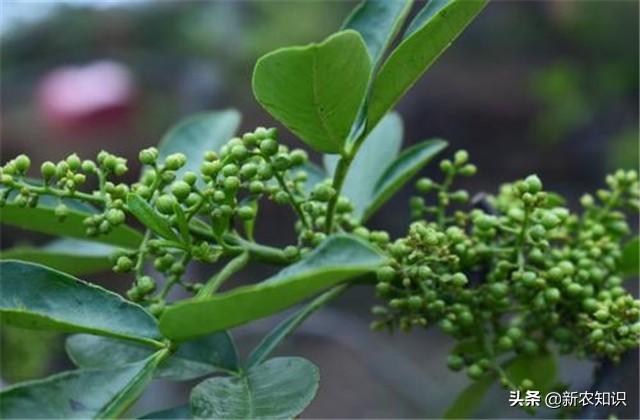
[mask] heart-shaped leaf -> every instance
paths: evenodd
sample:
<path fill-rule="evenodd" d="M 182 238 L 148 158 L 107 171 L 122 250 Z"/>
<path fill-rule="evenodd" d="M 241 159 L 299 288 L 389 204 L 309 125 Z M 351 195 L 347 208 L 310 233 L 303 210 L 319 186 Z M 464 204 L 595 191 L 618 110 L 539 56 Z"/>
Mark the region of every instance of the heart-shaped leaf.
<path fill-rule="evenodd" d="M 406 92 L 449 46 L 486 5 L 487 0 L 433 0 L 428 2 L 424 8 L 411 23 L 403 40 L 383 64 L 377 76 L 372 83 L 367 112 L 368 117 L 367 130 L 372 130 L 386 113 L 391 110 Z"/>
<path fill-rule="evenodd" d="M 155 319 L 141 307 L 125 300 L 118 295 L 102 288 L 82 281 L 66 274 L 40 265 L 16 261 L 0 261 L 0 314 L 3 321 L 26 328 L 45 329 L 52 329 L 70 332 L 85 332 L 122 338 L 144 342 L 154 345 L 159 345 L 155 340 L 159 336 Z"/>
<path fill-rule="evenodd" d="M 286 268 L 263 282 L 254 285 L 242 287 L 204 299 L 190 299 L 179 302 L 166 309 L 160 319 L 160 328 L 164 336 L 174 340 L 184 340 L 222 330 L 273 314 L 334 285 L 372 271 L 384 261 L 382 256 L 367 244 L 353 237 L 345 235 L 337 235 L 329 238 L 317 248 L 300 261 Z"/>
<path fill-rule="evenodd" d="M 96 208 L 70 200 L 61 200 L 70 209 L 67 216 L 62 222 L 55 214 L 55 209 L 59 204 L 58 200 L 48 196 L 41 197 L 37 207 L 20 207 L 13 203 L 10 196 L 6 203 L 0 210 L 0 223 L 38 232 L 57 236 L 77 238 L 130 248 L 136 248 L 142 240 L 142 235 L 137 231 L 125 225 L 116 226 L 107 234 L 89 237 L 83 224 L 84 219 L 96 213 Z"/>
<path fill-rule="evenodd" d="M 127 205 L 129 210 L 138 220 L 152 231 L 162 237 L 179 243 L 179 239 L 177 235 L 172 229 L 169 221 L 154 210 L 145 200 L 135 193 L 130 193 L 127 197 Z"/>
<path fill-rule="evenodd" d="M 620 268 L 624 274 L 630 276 L 637 275 L 640 270 L 640 237 L 635 237 L 627 242 L 623 247 Z"/>
<path fill-rule="evenodd" d="M 254 70 L 252 82 L 254 94 L 259 103 L 275 118 L 282 123 L 303 141 L 315 150 L 328 153 L 341 153 L 353 123 L 365 96 L 370 74 L 370 59 L 364 41 L 356 31 L 348 30 L 331 35 L 323 42 L 302 47 L 293 47 L 283 48 L 267 54 L 258 60 Z"/>
<path fill-rule="evenodd" d="M 0 259 L 5 260 L 11 259 L 36 263 L 74 275 L 88 274 L 107 270 L 112 266 L 109 257 L 117 248 L 102 243 L 66 238 L 61 238 L 53 241 L 41 247 L 22 246 L 6 250 L 0 251 Z"/>
<path fill-rule="evenodd" d="M 388 114 L 375 129 L 369 134 L 360 147 L 349 169 L 342 188 L 342 194 L 349 198 L 354 207 L 353 217 L 360 219 L 371 204 L 374 194 L 376 184 L 392 161 L 398 154 L 402 145 L 403 131 L 403 125 L 401 117 L 396 112 Z M 339 157 L 334 155 L 324 155 L 324 161 L 325 167 L 328 173 L 333 176 Z"/>
<path fill-rule="evenodd" d="M 0 412 L 4 418 L 111 418 L 120 416 L 139 396 L 152 379 L 154 370 L 163 355 L 163 350 L 142 361 L 107 369 L 78 370 L 61 373 L 45 379 L 21 383 L 7 388 L 0 393 Z"/>
<path fill-rule="evenodd" d="M 390 198 L 409 180 L 447 146 L 447 142 L 439 139 L 434 139 L 422 142 L 406 149 L 389 165 L 378 179 L 372 193 L 366 208 L 363 213 L 361 220 L 365 221 L 383 204 Z"/>
<path fill-rule="evenodd" d="M 192 379 L 219 371 L 232 371 L 237 369 L 237 357 L 235 348 L 230 336 L 226 332 L 222 332 L 195 340 L 181 343 L 175 353 L 161 363 L 156 372 L 156 377 L 164 379 L 179 381 Z M 77 334 L 68 338 L 66 342 L 66 350 L 71 359 L 80 368 L 106 368 L 142 360 L 147 358 L 155 351 L 150 347 L 128 341 L 85 334 Z"/>
<path fill-rule="evenodd" d="M 219 111 L 206 112 L 187 117 L 169 130 L 158 145 L 159 156 L 161 160 L 174 153 L 183 153 L 187 158 L 187 163 L 177 173 L 178 177 L 189 170 L 198 173 L 206 151 L 218 151 L 229 140 L 234 136 L 240 124 L 241 116 L 239 112 L 232 109 Z"/>
<path fill-rule="evenodd" d="M 353 29 L 360 33 L 366 45 L 372 60 L 372 66 L 375 67 L 382 57 L 387 48 L 399 30 L 405 20 L 414 0 L 364 0 L 356 7 L 343 24 L 343 29 Z"/>
<path fill-rule="evenodd" d="M 286 358 L 275 358 L 249 369 L 239 377 L 219 377 L 205 380 L 193 389 L 191 395 L 191 405 L 194 418 L 242 419 L 277 418 L 293 418 L 300 414 L 312 401 L 318 389 L 319 379 L 318 368 L 312 363 L 302 358 L 290 357 Z"/>

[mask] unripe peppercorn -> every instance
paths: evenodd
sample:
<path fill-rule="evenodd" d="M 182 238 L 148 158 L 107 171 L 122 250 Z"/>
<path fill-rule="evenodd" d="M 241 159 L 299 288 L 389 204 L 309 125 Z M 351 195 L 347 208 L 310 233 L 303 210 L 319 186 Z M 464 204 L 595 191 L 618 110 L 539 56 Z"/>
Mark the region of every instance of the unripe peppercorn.
<path fill-rule="evenodd" d="M 467 372 L 468 375 L 471 379 L 476 380 L 480 378 L 481 378 L 484 373 L 483 369 L 477 364 L 472 364 L 472 365 L 468 367 Z"/>
<path fill-rule="evenodd" d="M 392 267 L 388 266 L 384 266 L 379 268 L 376 272 L 377 279 L 382 282 L 390 282 L 395 278 L 396 274 L 395 270 Z"/>
<path fill-rule="evenodd" d="M 116 209 L 110 209 L 106 214 L 106 218 L 111 225 L 116 226 L 117 226 L 123 223 L 125 219 L 125 214 L 122 210 Z"/>
<path fill-rule="evenodd" d="M 171 191 L 178 201 L 182 201 L 188 196 L 191 191 L 191 186 L 187 182 L 183 181 L 175 181 L 171 187 Z"/>
<path fill-rule="evenodd" d="M 308 161 L 308 157 L 307 153 L 303 150 L 299 149 L 295 149 L 297 150 L 292 151 L 290 155 L 289 154 L 291 164 L 294 166 L 298 166 L 303 164 L 307 162 Z"/>
<path fill-rule="evenodd" d="M 281 172 L 286 170 L 289 169 L 290 165 L 290 161 L 287 155 L 285 154 L 280 154 L 274 157 L 272 165 L 275 170 Z"/>
<path fill-rule="evenodd" d="M 550 288 L 545 291 L 545 298 L 548 302 L 553 303 L 560 301 L 561 295 L 560 291 L 556 288 Z"/>
<path fill-rule="evenodd" d="M 152 148 L 143 149 L 143 150 L 139 152 L 139 161 L 144 164 L 147 165 L 154 165 L 158 157 L 158 150 L 154 147 L 150 147 Z"/>
<path fill-rule="evenodd" d="M 115 268 L 115 271 L 120 272 L 126 272 L 130 271 L 133 267 L 133 263 L 130 258 L 129 258 L 125 256 L 120 256 L 117 260 Z"/>
<path fill-rule="evenodd" d="M 232 192 L 238 189 L 241 184 L 241 182 L 239 178 L 234 176 L 231 176 L 224 179 L 223 184 L 224 190 L 227 192 Z"/>
<path fill-rule="evenodd" d="M 138 279 L 137 284 L 138 289 L 139 289 L 142 294 L 146 294 L 150 293 L 154 291 L 156 287 L 156 283 L 155 282 L 151 277 L 147 276 L 143 276 Z"/>
<path fill-rule="evenodd" d="M 45 161 L 41 166 L 41 173 L 44 179 L 47 180 L 51 178 L 55 175 L 56 171 L 56 167 L 54 163 L 49 161 Z"/>
<path fill-rule="evenodd" d="M 179 169 L 186 164 L 186 156 L 181 153 L 175 153 L 168 156 L 165 161 L 165 165 L 167 169 L 174 171 Z"/>
<path fill-rule="evenodd" d="M 537 175 L 529 175 L 529 176 L 525 178 L 524 182 L 529 193 L 534 194 L 542 190 L 542 183 L 540 179 Z"/>
<path fill-rule="evenodd" d="M 335 194 L 335 190 L 331 187 L 327 185 L 319 184 L 321 185 L 316 186 L 312 192 L 312 197 L 318 201 L 325 202 L 329 201 L 333 196 Z"/>
<path fill-rule="evenodd" d="M 25 154 L 21 154 L 15 158 L 15 166 L 16 170 L 20 173 L 24 173 L 27 172 L 31 164 L 30 158 L 26 155 Z"/>
<path fill-rule="evenodd" d="M 163 313 L 165 308 L 165 304 L 160 302 L 156 303 L 154 303 L 149 306 L 149 312 L 156 317 L 158 317 Z"/>
<path fill-rule="evenodd" d="M 287 259 L 292 260 L 298 257 L 300 253 L 298 247 L 290 245 L 290 246 L 285 247 L 283 251 L 284 254 Z"/>
<path fill-rule="evenodd" d="M 461 370 L 464 366 L 464 359 L 457 355 L 453 354 L 448 356 L 447 360 L 447 364 L 450 369 L 454 371 L 458 371 Z"/>
<path fill-rule="evenodd" d="M 69 214 L 69 210 L 67 206 L 63 204 L 60 204 L 55 208 L 54 213 L 56 217 L 57 217 L 59 221 L 64 221 L 68 215 Z"/>
<path fill-rule="evenodd" d="M 422 178 L 418 180 L 416 184 L 416 188 L 421 192 L 425 193 L 430 191 L 433 187 L 433 181 L 427 178 Z"/>
<path fill-rule="evenodd" d="M 245 179 L 250 179 L 254 177 L 257 173 L 257 166 L 253 163 L 249 162 L 242 165 L 240 172 L 241 177 Z"/>
<path fill-rule="evenodd" d="M 275 140 L 271 139 L 264 139 L 260 144 L 260 149 L 265 155 L 270 156 L 275 155 L 278 151 L 278 144 Z"/>
<path fill-rule="evenodd" d="M 173 214 L 174 210 L 174 206 L 177 202 L 175 198 L 168 194 L 164 194 L 157 198 L 156 203 L 156 207 L 161 213 L 166 215 Z"/>
<path fill-rule="evenodd" d="M 188 171 L 184 173 L 183 177 L 183 181 L 192 186 L 195 185 L 195 184 L 197 180 L 197 174 L 191 171 Z"/>
<path fill-rule="evenodd" d="M 242 160 L 246 157 L 248 152 L 245 146 L 241 144 L 240 144 L 233 146 L 230 151 L 231 155 L 237 160 Z"/>
<path fill-rule="evenodd" d="M 243 206 L 239 208 L 238 207 L 237 213 L 240 218 L 244 220 L 250 220 L 254 218 L 255 218 L 256 213 L 254 208 L 250 206 Z"/>
<path fill-rule="evenodd" d="M 204 161 L 206 162 L 203 162 L 200 168 L 201 173 L 206 176 L 212 177 L 216 175 L 221 168 L 222 167 L 222 163 L 220 161 L 216 161 L 212 162 Z"/>

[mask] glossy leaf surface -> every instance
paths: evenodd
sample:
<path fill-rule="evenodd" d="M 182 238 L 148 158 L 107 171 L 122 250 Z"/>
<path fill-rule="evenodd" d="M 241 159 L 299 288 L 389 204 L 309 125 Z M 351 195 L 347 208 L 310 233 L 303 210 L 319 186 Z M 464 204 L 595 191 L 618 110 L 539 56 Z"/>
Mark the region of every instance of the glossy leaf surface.
<path fill-rule="evenodd" d="M 0 262 L 0 311 L 3 321 L 26 328 L 41 329 L 52 329 L 70 332 L 84 332 L 149 342 L 158 337 L 156 320 L 141 307 L 123 299 L 121 296 L 97 286 L 84 282 L 66 274 L 40 265 L 11 260 Z"/>
<path fill-rule="evenodd" d="M 384 259 L 370 246 L 354 237 L 340 235 L 331 237 L 300 261 L 286 268 L 263 282 L 254 285 L 242 287 L 204 299 L 194 299 L 182 301 L 166 309 L 160 320 L 160 329 L 166 337 L 176 340 L 184 340 L 222 330 L 273 314 L 305 299 L 331 286 L 374 270 Z"/>
<path fill-rule="evenodd" d="M 372 130 L 385 114 L 392 109 L 406 92 L 450 45 L 483 8 L 488 0 L 433 0 L 428 2 L 410 25 L 408 31 L 403 40 L 395 49 L 384 63 L 372 84 L 368 105 L 368 130 Z"/>
<path fill-rule="evenodd" d="M 192 418 L 191 413 L 190 406 L 186 404 L 178 406 L 146 414 L 139 419 L 188 419 Z"/>
<path fill-rule="evenodd" d="M 373 200 L 376 185 L 388 166 L 398 154 L 402 145 L 403 131 L 403 125 L 401 117 L 396 112 L 388 114 L 368 136 L 360 147 L 349 169 L 343 185 L 342 194 L 349 198 L 354 207 L 353 215 L 358 219 L 362 217 Z M 338 161 L 339 157 L 334 155 L 325 155 L 324 162 L 328 173 L 333 174 Z"/>
<path fill-rule="evenodd" d="M 358 5 L 347 19 L 343 25 L 343 29 L 353 29 L 360 33 L 366 45 L 372 60 L 373 67 L 375 67 L 382 57 L 385 51 L 397 33 L 405 20 L 413 2 L 412 0 L 365 0 Z"/>
<path fill-rule="evenodd" d="M 205 112 L 188 117 L 181 121 L 169 130 L 162 139 L 158 146 L 160 162 L 169 155 L 175 153 L 183 153 L 187 158 L 187 162 L 184 167 L 177 171 L 178 177 L 188 171 L 199 173 L 200 167 L 204 159 L 205 151 L 218 151 L 229 140 L 235 135 L 241 121 L 241 114 L 233 108 L 221 111 Z"/>
<path fill-rule="evenodd" d="M 383 204 L 390 198 L 421 169 L 427 164 L 440 152 L 447 146 L 447 142 L 437 139 L 424 141 L 404 150 L 385 170 L 379 178 L 373 190 L 370 200 L 362 216 L 362 220 L 366 220 Z"/>
<path fill-rule="evenodd" d="M 107 418 L 120 416 L 137 398 L 152 379 L 153 372 L 159 360 L 159 352 L 148 359 L 138 362 L 108 369 L 78 370 L 61 373 L 42 380 L 31 381 L 12 386 L 0 392 L 0 412 L 3 418 Z"/>
<path fill-rule="evenodd" d="M 259 59 L 255 67 L 252 81 L 254 94 L 259 103 L 275 118 L 282 123 L 308 145 L 317 151 L 329 153 L 341 153 L 353 123 L 365 96 L 370 74 L 370 58 L 363 40 L 356 31 L 349 30 L 333 34 L 321 43 L 300 47 L 283 48 L 267 54 Z"/>
<path fill-rule="evenodd" d="M 144 225 L 163 238 L 178 242 L 179 240 L 178 235 L 172 230 L 168 220 L 153 209 L 145 200 L 135 193 L 130 193 L 127 197 L 127 205 L 130 212 Z"/>
<path fill-rule="evenodd" d="M 0 259 L 5 260 L 11 259 L 36 263 L 74 275 L 83 275 L 108 270 L 112 265 L 108 257 L 118 248 L 100 243 L 68 238 L 63 238 L 51 242 L 41 247 L 23 246 L 0 251 Z"/>
<path fill-rule="evenodd" d="M 191 397 L 192 414 L 195 418 L 244 419 L 273 418 L 293 418 L 300 414 L 313 399 L 317 391 L 319 382 L 319 375 L 318 368 L 307 360 L 301 358 L 290 357 L 286 358 L 275 358 L 251 368 L 240 377 L 219 377 L 206 380 L 198 385 L 192 390 Z"/>
<path fill-rule="evenodd" d="M 219 371 L 235 370 L 237 366 L 237 357 L 234 345 L 228 333 L 220 333 L 181 343 L 178 350 L 161 363 L 156 372 L 156 377 L 171 380 L 188 380 Z M 85 334 L 78 334 L 68 338 L 66 342 L 66 350 L 71 359 L 80 368 L 106 368 L 142 360 L 149 357 L 154 351 L 151 347 L 133 342 Z"/>

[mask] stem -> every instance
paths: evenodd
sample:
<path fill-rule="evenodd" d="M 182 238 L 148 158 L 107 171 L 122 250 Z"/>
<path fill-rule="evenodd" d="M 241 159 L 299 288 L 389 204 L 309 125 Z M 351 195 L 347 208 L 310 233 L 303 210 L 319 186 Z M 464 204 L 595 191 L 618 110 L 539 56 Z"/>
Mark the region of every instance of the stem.
<path fill-rule="evenodd" d="M 439 226 L 444 227 L 446 220 L 445 221 L 446 215 L 446 205 L 442 200 L 438 200 L 437 213 L 437 221 Z M 440 188 L 440 193 L 447 193 L 453 181 L 454 177 L 454 172 L 450 170 L 447 174 Z"/>
<path fill-rule="evenodd" d="M 310 229 L 310 225 L 303 211 L 300 203 L 295 197 L 291 191 L 286 184 L 286 183 L 281 174 L 277 172 L 274 172 L 274 176 L 275 176 L 279 184 L 285 193 L 288 195 L 294 209 L 303 223 L 306 229 Z"/>
<path fill-rule="evenodd" d="M 48 195 L 63 198 L 78 198 L 89 202 L 101 204 L 105 202 L 105 198 L 81 192 L 75 191 L 67 191 L 48 186 L 36 186 L 21 182 L 14 182 L 12 187 L 20 189 L 25 188 L 40 195 Z"/>
<path fill-rule="evenodd" d="M 245 251 L 228 262 L 222 270 L 212 277 L 198 293 L 196 297 L 198 299 L 204 299 L 214 294 L 221 285 L 235 273 L 242 269 L 249 261 L 249 253 Z"/>
<path fill-rule="evenodd" d="M 354 156 L 358 148 L 358 142 L 354 148 L 352 153 L 343 154 L 338 162 L 334 175 L 332 186 L 335 191 L 335 195 L 330 200 L 327 207 L 325 230 L 326 234 L 330 234 L 332 230 L 335 210 L 336 205 L 344 184 L 345 179 Z"/>

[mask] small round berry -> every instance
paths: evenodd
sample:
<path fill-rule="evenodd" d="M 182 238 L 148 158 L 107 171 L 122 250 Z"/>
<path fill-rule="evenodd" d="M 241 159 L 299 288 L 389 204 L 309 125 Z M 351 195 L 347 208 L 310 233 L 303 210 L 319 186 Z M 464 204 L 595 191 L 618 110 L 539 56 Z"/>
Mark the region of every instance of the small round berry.
<path fill-rule="evenodd" d="M 146 294 L 150 293 L 154 291 L 156 287 L 156 283 L 155 282 L 151 277 L 147 276 L 143 276 L 138 279 L 137 284 L 138 289 L 139 289 L 142 294 Z"/>
<path fill-rule="evenodd" d="M 26 155 L 25 154 L 21 154 L 15 158 L 14 162 L 16 170 L 20 173 L 24 173 L 27 172 L 31 164 L 30 158 Z"/>
<path fill-rule="evenodd" d="M 112 208 L 107 212 L 106 217 L 107 221 L 113 226 L 117 226 L 123 223 L 125 219 L 125 213 L 121 210 Z"/>
<path fill-rule="evenodd" d="M 260 149 L 265 155 L 270 156 L 275 155 L 278 151 L 278 144 L 275 140 L 271 139 L 266 139 L 260 143 Z"/>
<path fill-rule="evenodd" d="M 541 191 L 542 189 L 542 183 L 540 179 L 537 175 L 529 175 L 529 176 L 525 178 L 524 182 L 529 193 L 534 194 Z"/>
<path fill-rule="evenodd" d="M 177 201 L 183 201 L 191 192 L 191 185 L 184 181 L 177 181 L 172 184 L 171 189 L 172 194 L 179 200 Z"/>
<path fill-rule="evenodd" d="M 255 218 L 256 214 L 256 212 L 254 208 L 250 206 L 243 206 L 239 208 L 238 207 L 237 213 L 239 217 L 243 220 L 251 220 Z"/>
<path fill-rule="evenodd" d="M 167 169 L 174 171 L 179 169 L 186 164 L 186 156 L 181 153 L 175 153 L 168 156 L 165 161 L 165 165 Z"/>
<path fill-rule="evenodd" d="M 45 161 L 41 166 L 41 173 L 43 177 L 43 178 L 47 180 L 52 178 L 55 175 L 56 171 L 56 167 L 54 163 L 49 161 Z"/>
<path fill-rule="evenodd" d="M 150 147 L 139 152 L 139 158 L 140 162 L 146 165 L 154 165 L 158 157 L 158 150 L 154 147 Z"/>
<path fill-rule="evenodd" d="M 168 194 L 164 194 L 157 198 L 156 203 L 156 208 L 163 214 L 168 215 L 173 214 L 174 210 L 174 206 L 177 202 L 175 197 Z"/>

